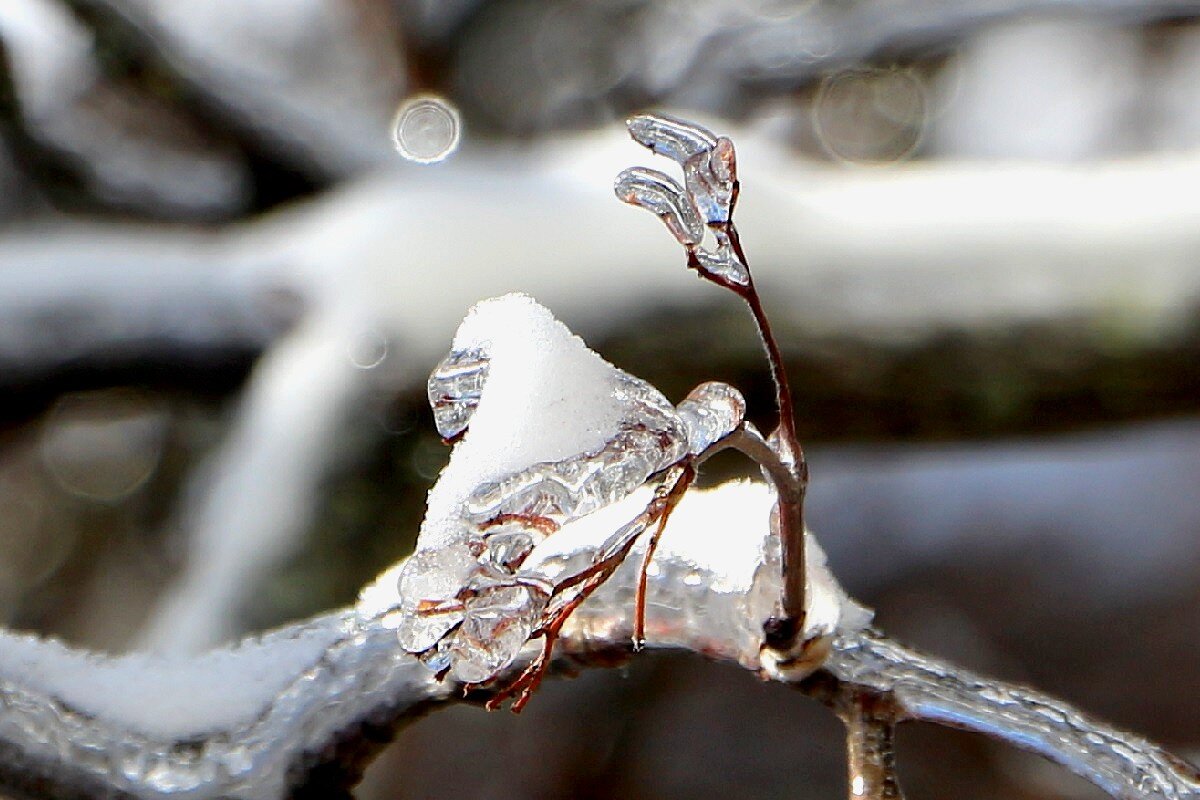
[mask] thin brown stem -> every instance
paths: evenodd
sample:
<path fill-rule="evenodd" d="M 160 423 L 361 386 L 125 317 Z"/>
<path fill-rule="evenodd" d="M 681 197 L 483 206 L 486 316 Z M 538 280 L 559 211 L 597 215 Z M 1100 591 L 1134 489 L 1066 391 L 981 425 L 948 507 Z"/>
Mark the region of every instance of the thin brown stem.
<path fill-rule="evenodd" d="M 778 426 L 772 437 L 789 473 L 789 492 L 779 492 L 779 530 L 781 541 L 783 579 L 782 608 L 784 618 L 770 621 L 766 631 L 768 644 L 780 650 L 789 650 L 803 629 L 807 574 L 806 560 L 804 503 L 809 477 L 808 465 L 796 431 L 795 409 L 783 357 L 754 284 L 736 227 L 731 220 L 724 228 L 737 259 L 747 266 L 748 283 L 736 291 L 749 307 L 766 352 L 776 393 L 776 402 L 779 415 Z"/>
<path fill-rule="evenodd" d="M 670 515 L 691 484 L 696 472 L 689 464 L 677 479 L 666 497 L 666 504 L 659 518 L 655 529 L 648 540 L 645 552 L 641 562 L 635 596 L 635 619 L 633 645 L 635 651 L 639 651 L 644 647 L 647 587 L 650 565 Z"/>
<path fill-rule="evenodd" d="M 848 794 L 849 800 L 903 800 L 895 765 L 895 715 L 890 703 L 883 697 L 843 686 L 834 706 L 846 727 Z"/>
<path fill-rule="evenodd" d="M 597 589 L 604 584 L 624 561 L 639 536 L 634 534 L 618 548 L 587 568 L 554 586 L 553 595 L 560 599 L 569 590 L 577 587 L 577 591 L 558 607 L 553 609 L 532 634 L 543 638 L 542 651 L 516 678 L 500 687 L 485 705 L 490 710 L 495 710 L 507 699 L 517 697 L 510 710 L 519 714 L 540 684 L 550 664 L 554 646 L 562 627 L 574 611 Z M 634 647 L 639 650 L 644 637 L 645 589 L 646 567 L 669 516 L 690 485 L 695 472 L 689 463 L 675 468 L 674 480 L 667 479 L 656 489 L 654 497 L 633 522 L 646 527 L 657 522 L 657 528 L 648 546 L 638 583 Z"/>

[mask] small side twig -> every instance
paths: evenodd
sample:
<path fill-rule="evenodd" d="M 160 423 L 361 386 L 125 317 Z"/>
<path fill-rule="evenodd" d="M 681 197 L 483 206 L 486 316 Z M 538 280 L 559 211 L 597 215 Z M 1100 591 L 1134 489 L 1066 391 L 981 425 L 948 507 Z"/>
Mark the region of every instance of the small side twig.
<path fill-rule="evenodd" d="M 684 169 L 684 186 L 659 171 L 638 167 L 627 169 L 618 176 L 614 188 L 620 200 L 647 209 L 660 218 L 687 253 L 687 266 L 702 278 L 739 296 L 748 305 L 765 350 L 776 393 L 779 424 L 768 440 L 786 469 L 771 477 L 779 493 L 778 522 L 781 542 L 783 581 L 779 616 L 764 623 L 765 645 L 791 658 L 806 622 L 806 585 L 804 501 L 809 478 L 808 466 L 796 431 L 794 403 L 782 355 L 754 282 L 733 217 L 740 191 L 734 146 L 730 139 L 718 136 L 696 124 L 667 116 L 646 114 L 630 119 L 627 124 L 631 137 L 654 153 L 671 158 Z M 715 241 L 715 247 L 704 246 L 706 230 Z"/>
<path fill-rule="evenodd" d="M 846 727 L 846 739 L 849 797 L 873 800 L 903 800 L 895 763 L 895 715 L 890 703 L 882 697 L 844 684 L 838 694 L 835 709 Z"/>

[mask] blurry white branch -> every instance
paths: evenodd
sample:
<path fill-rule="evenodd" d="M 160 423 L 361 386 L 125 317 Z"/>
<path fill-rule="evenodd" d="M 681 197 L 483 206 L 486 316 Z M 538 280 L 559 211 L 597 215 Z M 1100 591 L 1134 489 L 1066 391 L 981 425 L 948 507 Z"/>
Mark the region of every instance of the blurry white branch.
<path fill-rule="evenodd" d="M 0 652 L 0 790 L 46 797 L 226 798 L 343 797 L 375 750 L 398 729 L 438 705 L 462 701 L 458 687 L 437 683 L 423 665 L 401 651 L 386 618 L 347 610 L 287 628 L 229 651 L 182 661 L 106 660 L 74 654 L 53 643 L 5 634 Z M 869 699 L 871 708 L 900 720 L 925 720 L 983 733 L 1047 757 L 1121 798 L 1194 798 L 1200 796 L 1200 777 L 1192 767 L 1140 737 L 1117 731 L 1033 690 L 990 681 L 898 645 L 869 629 L 838 637 L 824 669 L 796 687 L 843 711 L 848 698 Z M 722 570 L 677 556 L 660 556 L 651 587 L 648 630 L 652 648 L 690 651 L 757 670 L 757 632 L 744 612 L 744 596 L 722 590 Z M 627 564 L 602 591 L 577 612 L 557 654 L 573 667 L 610 665 L 628 651 L 636 565 Z M 485 701 L 488 692 L 475 692 L 467 700 Z M 240 689 L 223 698 L 221 690 Z"/>
<path fill-rule="evenodd" d="M 217 645 L 241 633 L 236 616 L 264 573 L 291 554 L 295 540 L 308 529 L 320 494 L 320 482 L 344 455 L 343 434 L 374 375 L 352 363 L 353 326 L 326 315 L 311 317 L 272 347 L 255 367 L 228 436 L 202 469 L 195 471 L 185 491 L 180 523 L 185 533 L 183 570 L 162 598 L 141 636 L 141 647 L 157 652 L 193 652 Z"/>
<path fill-rule="evenodd" d="M 1200 14 L 1200 3 L 1188 0 L 905 0 L 884 5 L 867 3 L 817 3 L 784 19 L 772 14 L 716 37 L 693 65 L 692 85 L 707 86 L 727 74 L 736 81 L 793 85 L 817 78 L 835 68 L 863 63 L 881 55 L 928 54 L 949 51 L 966 38 L 996 24 L 1024 19 L 1038 14 L 1055 16 L 1072 15 L 1095 23 L 1134 24 Z"/>
<path fill-rule="evenodd" d="M 186 650 L 215 644 L 256 582 L 251 563 L 263 574 L 307 529 L 309 502 L 260 504 L 244 492 L 279 498 L 309 498 L 338 452 L 302 447 L 304 430 L 333 441 L 368 381 L 384 378 L 396 390 L 421 386 L 465 309 L 481 296 L 523 289 L 549 304 L 585 336 L 602 334 L 626 314 L 647 311 L 665 295 L 693 305 L 716 300 L 699 282 L 679 281 L 677 254 L 652 220 L 636 220 L 599 190 L 629 159 L 624 139 L 615 134 L 567 141 L 532 155 L 473 159 L 465 153 L 433 174 L 406 170 L 351 186 L 274 217 L 208 234 L 182 228 L 149 236 L 145 227 L 115 224 L 65 225 L 0 239 L 0 348 L 8 376 L 49 374 L 66 364 L 268 345 L 301 308 L 308 319 L 257 367 L 231 437 L 212 468 L 227 478 L 197 477 L 178 514 L 195 543 L 182 579 L 195 606 L 196 626 L 160 622 L 151 640 Z M 1200 300 L 1200 198 L 1188 188 L 1200 181 L 1200 158 L 1176 157 L 1079 167 L 1027 165 L 1002 169 L 966 164 L 908 166 L 887 171 L 814 168 L 751 136 L 738 138 L 743 169 L 758 176 L 739 213 L 761 284 L 776 307 L 814 332 L 890 338 L 1016 320 L 1071 319 L 1106 330 L 1115 318 L 1132 337 L 1151 343 L 1187 319 Z M 380 368 L 363 371 L 352 366 L 353 337 L 364 333 L 393 344 Z M 249 531 L 272 531 L 273 545 L 251 561 L 240 559 Z M 70 308 L 70 331 L 48 336 L 45 321 L 59 318 Z M 543 222 L 536 240 L 512 235 L 535 217 Z M 237 579 L 215 575 L 214 564 L 241 564 Z M 595 230 L 628 230 L 591 248 Z M 321 354 L 319 366 L 299 367 L 309 349 Z M 258 524 L 229 525 L 229 514 Z M 208 631 L 186 641 L 185 630 Z"/>
<path fill-rule="evenodd" d="M 261 309 L 281 293 L 293 293 L 309 309 L 357 303 L 369 318 L 387 322 L 409 364 L 431 365 L 466 308 L 478 298 L 522 289 L 557 309 L 583 332 L 595 336 L 624 310 L 645 309 L 669 293 L 683 305 L 713 297 L 702 285 L 677 279 L 678 255 L 650 221 L 635 222 L 598 189 L 628 160 L 624 142 L 614 134 L 564 140 L 532 155 L 462 156 L 432 175 L 405 170 L 348 187 L 261 221 L 205 233 L 183 228 L 150 234 L 144 226 L 51 224 L 31 234 L 0 237 L 0 352 L 8 362 L 54 364 L 122 349 L 265 342 L 273 333 Z M 1200 299 L 1200 199 L 1189 189 L 1200 180 L 1200 159 L 1193 155 L 1079 165 L 948 163 L 853 171 L 803 163 L 751 134 L 738 135 L 743 169 L 759 177 L 738 211 L 764 288 L 795 319 L 828 333 L 894 335 L 939 327 L 1034 319 L 1121 320 L 1152 331 L 1186 316 Z M 71 342 L 56 343 L 39 334 L 64 305 L 74 311 Z M 593 247 L 594 231 L 612 228 L 628 232 Z M 539 219 L 538 239 L 511 235 Z"/>

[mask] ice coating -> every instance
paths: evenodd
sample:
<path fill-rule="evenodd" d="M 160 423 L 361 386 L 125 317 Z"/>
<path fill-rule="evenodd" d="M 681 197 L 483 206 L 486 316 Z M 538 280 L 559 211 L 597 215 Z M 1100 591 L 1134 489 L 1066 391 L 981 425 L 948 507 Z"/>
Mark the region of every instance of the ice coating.
<path fill-rule="evenodd" d="M 456 443 L 448 465 L 430 493 L 427 514 L 412 558 L 365 589 L 360 598 L 359 612 L 386 616 L 404 650 L 418 655 L 430 669 L 468 683 L 487 681 L 512 662 L 545 622 L 561 612 L 579 590 L 566 581 L 594 565 L 620 557 L 653 520 L 647 511 L 656 483 L 663 492 L 683 473 L 680 464 L 702 453 L 742 424 L 745 402 L 735 388 L 716 382 L 700 385 L 676 409 L 656 388 L 604 361 L 532 299 L 520 294 L 481 302 L 471 310 L 456 335 L 451 350 L 429 376 L 428 395 L 441 436 Z"/>
<path fill-rule="evenodd" d="M 617 369 L 589 349 L 545 309 L 524 295 L 509 295 L 475 305 L 456 334 L 451 352 L 431 373 L 427 391 L 439 432 L 448 440 L 458 439 L 449 463 L 432 491 L 414 556 L 392 578 L 396 583 L 392 621 L 403 649 L 420 655 L 429 668 L 468 683 L 488 680 L 510 663 L 536 630 L 555 590 L 555 581 L 587 567 L 602 554 L 611 552 L 611 534 L 633 537 L 641 528 L 617 525 L 567 571 L 550 576 L 521 567 L 534 548 L 568 524 L 631 494 L 653 476 L 688 456 L 695 435 L 663 395 L 647 383 Z M 378 584 L 364 592 L 363 602 L 388 601 L 387 590 Z"/>
<path fill-rule="evenodd" d="M 540 463 L 553 463 L 602 448 L 619 427 L 623 409 L 613 390 L 620 371 L 589 349 L 546 309 L 526 295 L 513 294 L 480 302 L 470 310 L 454 337 L 450 359 L 468 352 L 487 359 L 487 380 L 482 385 L 464 436 L 452 452 L 450 460 L 429 495 L 427 513 L 418 538 L 418 551 L 463 539 L 461 510 L 479 485 L 502 480 Z"/>
<path fill-rule="evenodd" d="M 615 194 L 624 202 L 644 208 L 660 217 L 674 236 L 692 255 L 692 265 L 723 283 L 747 286 L 750 281 L 748 269 L 730 240 L 729 230 L 738 192 L 735 148 L 730 138 L 716 136 L 706 129 L 691 123 L 665 116 L 639 115 L 626 122 L 632 138 L 655 153 L 671 159 L 683 168 L 684 186 L 660 172 L 642 167 L 629 168 L 619 174 L 614 185 Z M 704 224 L 708 226 L 716 240 L 716 248 L 702 246 Z"/>
<path fill-rule="evenodd" d="M 338 631 L 315 627 L 269 635 L 194 657 L 168 657 L 136 653 L 112 658 L 72 649 L 58 642 L 10 632 L 0 632 L 0 682 L 11 682 L 39 691 L 85 713 L 127 726 L 133 731 L 167 739 L 185 739 L 252 723 L 287 687 L 294 677 L 318 661 L 338 635 Z"/>
<path fill-rule="evenodd" d="M 633 139 L 657 154 L 662 155 L 682 164 L 694 155 L 712 150 L 716 145 L 716 140 L 710 132 L 689 122 L 665 115 L 644 114 L 635 116 L 628 120 L 627 127 Z"/>
<path fill-rule="evenodd" d="M 684 195 L 682 187 L 673 179 L 661 172 L 647 168 L 635 167 L 621 171 L 614 185 L 614 193 L 624 202 L 644 208 L 659 217 L 679 243 L 685 246 L 697 245 L 703 240 L 704 224 L 695 207 Z"/>
<path fill-rule="evenodd" d="M 464 431 L 478 403 L 483 384 L 486 380 L 489 360 L 481 351 L 471 349 L 449 353 L 431 374 L 427 383 L 427 394 L 434 416 L 436 428 L 445 440 L 452 440 Z"/>
<path fill-rule="evenodd" d="M 689 452 L 698 455 L 733 431 L 742 423 L 746 409 L 744 397 L 735 387 L 721 382 L 709 381 L 694 388 L 676 408 L 687 432 Z"/>

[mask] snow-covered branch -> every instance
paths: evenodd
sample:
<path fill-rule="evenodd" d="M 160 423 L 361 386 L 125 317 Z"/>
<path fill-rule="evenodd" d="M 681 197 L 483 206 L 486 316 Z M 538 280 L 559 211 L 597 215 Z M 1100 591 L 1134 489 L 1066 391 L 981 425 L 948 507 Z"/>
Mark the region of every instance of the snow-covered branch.
<path fill-rule="evenodd" d="M 367 760 L 396 730 L 449 703 L 487 701 L 486 690 L 464 697 L 453 683 L 439 684 L 427 668 L 399 648 L 387 618 L 366 600 L 358 607 L 303 622 L 230 649 L 185 660 L 91 657 L 42 640 L 5 634 L 0 649 L 0 790 L 46 797 L 226 798 L 335 797 L 356 780 Z M 1200 777 L 1193 768 L 1140 737 L 1114 730 L 1059 701 L 1029 689 L 990 681 L 902 646 L 867 628 L 839 635 L 823 668 L 795 687 L 830 704 L 852 692 L 877 698 L 902 720 L 927 720 L 983 733 L 1040 754 L 1081 775 L 1117 797 L 1189 798 L 1200 796 Z M 705 538 L 680 530 L 661 550 L 651 577 L 648 637 L 652 648 L 690 651 L 757 671 L 758 637 L 745 610 L 747 595 L 729 589 L 729 561 L 702 564 Z M 627 563 L 601 591 L 580 608 L 560 643 L 557 662 L 575 667 L 605 666 L 629 652 L 632 621 L 628 610 L 638 571 Z M 758 550 L 754 543 L 734 548 L 733 562 Z M 722 529 L 722 542 L 738 541 L 739 530 Z"/>

